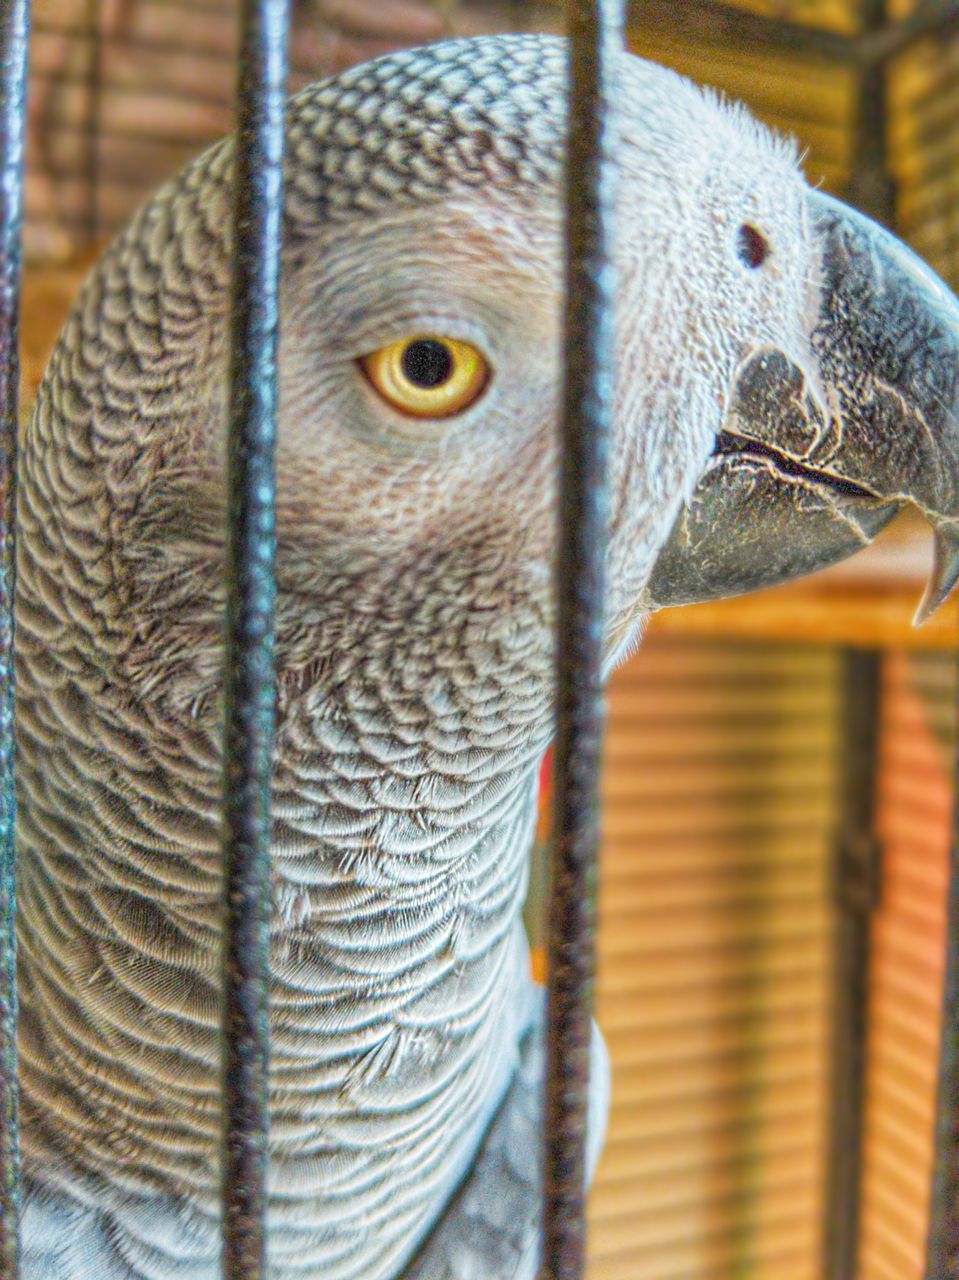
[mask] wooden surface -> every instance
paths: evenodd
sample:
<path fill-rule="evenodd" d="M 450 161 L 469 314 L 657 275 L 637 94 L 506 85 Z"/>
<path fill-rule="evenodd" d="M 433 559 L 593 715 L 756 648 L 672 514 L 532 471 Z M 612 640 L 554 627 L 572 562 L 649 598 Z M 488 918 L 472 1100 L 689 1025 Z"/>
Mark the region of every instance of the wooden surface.
<path fill-rule="evenodd" d="M 72 303 L 97 254 L 91 252 L 75 256 L 67 265 L 40 269 L 25 268 L 21 301 L 21 397 L 25 406 L 33 398 L 39 385 L 47 358 Z"/>
<path fill-rule="evenodd" d="M 154 189 L 196 153 L 233 127 L 239 0 L 53 0 L 33 0 L 26 168 L 26 255 L 29 262 L 65 262 L 77 247 L 119 230 Z M 521 12 L 523 26 L 557 28 L 563 13 L 553 0 L 340 0 L 298 0 L 291 9 L 290 90 L 393 49 L 430 42 L 448 34 L 464 35 L 512 28 Z"/>
<path fill-rule="evenodd" d="M 882 663 L 877 794 L 877 830 L 883 853 L 882 895 L 873 922 L 868 1021 L 868 1086 L 866 1100 L 860 1251 L 856 1280 L 919 1280 L 926 1275 L 925 1252 L 933 1151 L 951 853 L 953 759 L 956 742 L 957 665 L 950 655 L 892 653 Z"/>
<path fill-rule="evenodd" d="M 840 666 L 836 652 L 819 647 L 651 639 L 611 679 L 603 777 L 596 1013 L 610 1053 L 613 1081 L 611 1122 L 590 1200 L 590 1280 L 815 1280 L 819 1255 L 829 996 L 829 885 L 831 841 L 838 815 L 834 769 L 839 742 Z"/>

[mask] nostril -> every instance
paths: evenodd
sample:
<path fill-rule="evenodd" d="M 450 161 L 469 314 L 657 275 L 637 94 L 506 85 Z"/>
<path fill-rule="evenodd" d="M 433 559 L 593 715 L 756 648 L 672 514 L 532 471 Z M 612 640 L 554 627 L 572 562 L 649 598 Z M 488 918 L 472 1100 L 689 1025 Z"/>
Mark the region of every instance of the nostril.
<path fill-rule="evenodd" d="M 739 229 L 737 240 L 737 252 L 740 259 L 747 268 L 756 269 L 762 265 L 770 251 L 769 243 L 763 234 L 753 226 L 749 224 L 743 224 Z"/>

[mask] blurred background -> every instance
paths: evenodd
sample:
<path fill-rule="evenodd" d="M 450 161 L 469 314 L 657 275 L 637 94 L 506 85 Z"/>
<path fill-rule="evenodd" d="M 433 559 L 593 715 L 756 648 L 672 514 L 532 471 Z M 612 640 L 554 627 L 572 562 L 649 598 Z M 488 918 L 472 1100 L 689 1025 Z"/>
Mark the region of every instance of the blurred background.
<path fill-rule="evenodd" d="M 953 1210 L 956 1172 L 948 1108 L 957 1081 L 945 1079 L 941 1123 L 947 1139 L 936 1182 L 932 1180 L 950 854 L 959 605 L 950 602 L 920 631 L 910 625 L 932 553 L 918 525 L 899 519 L 876 546 L 835 571 L 747 599 L 670 611 L 655 618 L 643 649 L 612 681 L 606 757 L 597 1011 L 613 1056 L 614 1093 L 608 1143 L 591 1198 L 590 1280 L 943 1280 L 946 1267 L 925 1246 L 931 1217 Z M 745 101 L 764 119 L 799 138 L 810 178 L 897 229 L 955 288 L 959 283 L 959 5 L 935 0 L 886 4 L 878 0 L 755 0 L 751 3 L 630 3 L 627 32 L 632 49 Z M 77 285 L 102 246 L 156 186 L 199 148 L 231 128 L 237 0 L 35 0 L 29 110 L 25 289 L 23 301 L 24 391 L 28 401 Z M 291 88 L 395 47 L 480 31 L 561 29 L 562 10 L 550 0 L 295 0 Z M 537 851 L 529 916 L 535 956 L 540 959 L 543 849 Z"/>

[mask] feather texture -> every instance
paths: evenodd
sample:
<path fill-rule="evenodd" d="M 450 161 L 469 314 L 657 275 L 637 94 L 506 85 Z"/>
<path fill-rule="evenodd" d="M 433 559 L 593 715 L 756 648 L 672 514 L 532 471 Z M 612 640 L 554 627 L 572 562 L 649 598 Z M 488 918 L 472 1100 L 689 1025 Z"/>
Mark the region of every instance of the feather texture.
<path fill-rule="evenodd" d="M 463 1179 L 511 1082 L 531 1013 L 526 948 L 519 920 L 534 818 L 536 773 L 552 724 L 556 438 L 565 54 L 560 40 L 517 36 L 463 41 L 392 55 L 307 90 L 289 105 L 278 469 L 278 727 L 274 775 L 269 1252 L 274 1280 L 386 1280 L 401 1273 Z M 213 1280 L 217 1257 L 220 689 L 223 519 L 223 422 L 231 143 L 215 147 L 150 202 L 93 271 L 56 346 L 21 446 L 17 604 L 22 1118 L 27 1191 L 25 1280 Z M 617 390 L 610 601 L 611 659 L 639 625 L 638 593 L 719 428 L 731 375 L 748 346 L 779 335 L 800 342 L 805 266 L 785 253 L 761 300 L 729 247 L 745 210 L 767 209 L 801 245 L 801 183 L 789 151 L 670 72 L 623 59 L 623 367 L 630 375 Z M 442 429 L 391 415 L 362 380 L 358 358 L 398 333 L 441 330 L 480 344 L 495 367 L 482 401 Z M 470 1224 L 525 1223 L 502 1242 L 528 1262 L 536 1211 L 529 1167 L 514 1177 L 515 1136 L 532 1132 L 536 1055 L 529 1049 L 511 1103 L 432 1248 L 441 1252 Z M 451 1277 L 481 1275 L 482 1245 L 473 1272 L 426 1253 Z"/>

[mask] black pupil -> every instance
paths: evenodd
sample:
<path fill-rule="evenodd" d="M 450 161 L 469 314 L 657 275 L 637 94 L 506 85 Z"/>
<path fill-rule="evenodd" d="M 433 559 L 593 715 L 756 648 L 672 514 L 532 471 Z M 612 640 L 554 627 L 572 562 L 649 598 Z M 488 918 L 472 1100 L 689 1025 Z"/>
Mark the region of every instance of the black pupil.
<path fill-rule="evenodd" d="M 740 227 L 738 238 L 738 253 L 742 262 L 751 269 L 755 269 L 762 265 L 769 252 L 769 244 L 763 235 L 753 226 L 747 224 Z"/>
<path fill-rule="evenodd" d="M 446 382 L 452 373 L 453 359 L 450 350 L 444 343 L 431 339 L 421 339 L 411 342 L 405 349 L 402 356 L 402 370 L 408 381 L 419 388 L 432 389 Z"/>

